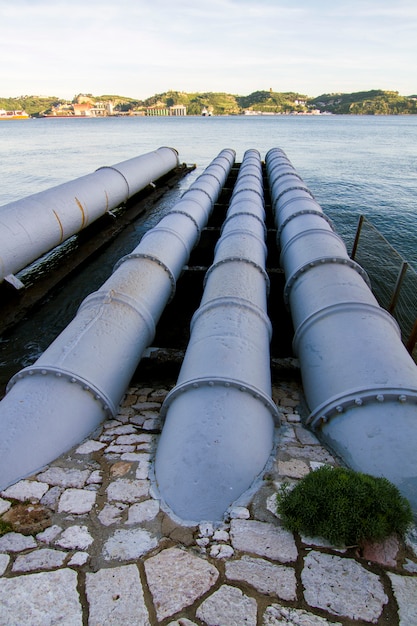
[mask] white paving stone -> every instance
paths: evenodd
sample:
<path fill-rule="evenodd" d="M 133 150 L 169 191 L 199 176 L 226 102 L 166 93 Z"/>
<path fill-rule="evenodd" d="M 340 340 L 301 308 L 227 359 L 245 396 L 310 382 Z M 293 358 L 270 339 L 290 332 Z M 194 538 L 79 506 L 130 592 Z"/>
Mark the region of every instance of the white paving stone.
<path fill-rule="evenodd" d="M 52 486 L 59 486 L 65 488 L 73 487 L 76 488 L 82 488 L 85 484 L 90 474 L 90 470 L 80 470 L 71 468 L 51 467 L 48 470 L 38 475 L 38 480 L 42 482 L 47 483 Z"/>
<path fill-rule="evenodd" d="M 9 487 L 0 494 L 6 498 L 10 498 L 22 501 L 38 502 L 43 497 L 48 490 L 49 486 L 39 481 L 22 480 Z"/>
<path fill-rule="evenodd" d="M 87 480 L 87 485 L 97 485 L 101 484 L 103 480 L 102 475 L 102 471 L 100 470 L 94 470 L 91 474 L 89 478 Z"/>
<path fill-rule="evenodd" d="M 257 605 L 255 599 L 247 597 L 241 590 L 224 584 L 221 588 L 203 602 L 198 609 L 196 614 L 198 618 L 204 621 L 207 626 L 256 626 L 257 620 Z"/>
<path fill-rule="evenodd" d="M 93 453 L 100 450 L 104 448 L 106 444 L 95 440 L 89 440 L 80 445 L 75 451 L 76 454 L 80 454 L 84 455 Z"/>
<path fill-rule="evenodd" d="M 121 521 L 121 517 L 123 513 L 127 506 L 126 504 L 120 503 L 113 505 L 106 503 L 105 505 L 98 515 L 98 518 L 101 524 L 105 526 L 109 526 L 113 524 L 117 523 Z"/>
<path fill-rule="evenodd" d="M 330 622 L 326 619 L 315 615 L 301 609 L 286 607 L 276 604 L 268 606 L 265 612 L 263 618 L 262 626 L 327 626 L 331 624 L 331 626 L 342 626 L 341 622 Z"/>
<path fill-rule="evenodd" d="M 376 623 L 383 609 L 388 600 L 379 577 L 364 568 L 354 560 L 333 555 L 312 551 L 306 556 L 301 576 L 305 599 L 310 606 L 323 609 L 337 616 L 344 616 L 352 619 L 368 621 Z"/>
<path fill-rule="evenodd" d="M 6 570 L 10 560 L 10 556 L 6 554 L 0 554 L 0 576 L 4 576 L 3 575 Z"/>
<path fill-rule="evenodd" d="M 133 524 L 137 524 L 154 519 L 159 511 L 159 503 L 157 500 L 149 499 L 142 502 L 134 504 L 129 508 L 127 523 L 129 525 Z"/>
<path fill-rule="evenodd" d="M 127 565 L 108 569 L 102 569 L 95 573 L 86 573 L 86 591 L 89 608 L 89 626 L 119 626 L 123 624 L 149 626 L 150 622 L 144 599 L 139 573 L 136 565 Z"/>
<path fill-rule="evenodd" d="M 117 529 L 115 532 L 106 542 L 104 546 L 103 553 L 104 558 L 108 561 L 110 560 L 127 561 L 139 558 L 157 546 L 157 540 L 148 532 L 140 528 L 131 530 Z"/>
<path fill-rule="evenodd" d="M 151 592 L 158 620 L 162 620 L 192 604 L 209 590 L 217 580 L 219 574 L 217 569 L 205 560 L 176 547 L 164 550 L 156 556 L 150 558 L 145 561 L 145 570 L 149 588 Z"/>
<path fill-rule="evenodd" d="M 58 506 L 58 512 L 62 513 L 85 514 L 91 511 L 95 503 L 96 497 L 96 492 L 84 489 L 79 489 L 71 488 L 65 490 L 61 496 Z"/>
<path fill-rule="evenodd" d="M 67 568 L 55 571 L 30 574 L 9 579 L 0 578 L 0 626 L 58 626 L 82 626 L 82 611 L 77 588 L 77 573 Z"/>
<path fill-rule="evenodd" d="M 230 580 L 235 580 L 245 582 L 251 585 L 261 593 L 269 595 L 274 595 L 281 599 L 290 601 L 296 599 L 296 578 L 294 568 L 273 564 L 263 559 L 253 558 L 245 555 L 240 560 L 226 562 L 226 577 Z"/>
<path fill-rule="evenodd" d="M 58 525 L 53 525 L 36 535 L 37 540 L 43 543 L 48 544 L 54 541 L 58 535 L 62 532 L 62 528 Z"/>
<path fill-rule="evenodd" d="M 240 506 L 236 506 L 231 508 L 229 515 L 231 519 L 248 519 L 250 518 L 250 514 L 249 510 L 245 507 Z"/>
<path fill-rule="evenodd" d="M 181 619 L 175 621 L 169 622 L 170 623 L 166 626 L 198 626 L 196 623 L 186 618 L 179 618 Z"/>
<path fill-rule="evenodd" d="M 298 479 L 303 477 L 309 473 L 310 469 L 308 465 L 303 461 L 299 460 L 292 459 L 288 461 L 278 461 L 278 470 L 280 475 Z"/>
<path fill-rule="evenodd" d="M 12 570 L 14 572 L 27 572 L 37 570 L 55 569 L 62 566 L 67 556 L 67 553 L 61 551 L 48 548 L 43 548 L 17 557 L 13 565 Z"/>
<path fill-rule="evenodd" d="M 405 541 L 407 545 L 412 551 L 415 557 L 417 557 L 417 526 L 412 526 L 406 534 L 405 539 Z"/>
<path fill-rule="evenodd" d="M 94 540 L 86 526 L 81 526 L 75 525 L 67 528 L 58 538 L 54 544 L 63 548 L 85 550 L 92 544 Z"/>
<path fill-rule="evenodd" d="M 32 536 L 28 536 L 18 533 L 10 532 L 0 537 L 0 552 L 20 552 L 29 549 L 34 548 L 38 545 L 35 540 Z"/>
<path fill-rule="evenodd" d="M 248 552 L 267 557 L 272 560 L 275 560 L 283 563 L 296 561 L 298 554 L 294 538 L 292 534 L 281 527 L 271 524 L 254 520 L 244 520 L 238 519 L 231 521 L 231 525 L 230 534 L 233 547 L 237 550 L 244 552 Z"/>
<path fill-rule="evenodd" d="M 11 506 L 11 503 L 8 501 L 1 498 L 0 499 L 0 516 L 7 512 Z"/>
<path fill-rule="evenodd" d="M 210 549 L 210 556 L 214 558 L 221 559 L 226 559 L 232 557 L 234 554 L 234 550 L 231 545 L 221 544 L 213 544 Z"/>
<path fill-rule="evenodd" d="M 76 567 L 80 567 L 87 563 L 87 562 L 89 558 L 89 554 L 87 552 L 81 551 L 77 551 L 79 552 L 74 553 L 70 560 L 68 562 L 68 566 Z"/>
<path fill-rule="evenodd" d="M 134 426 L 130 425 L 126 424 L 128 425 L 117 426 L 113 428 L 109 428 L 105 431 L 107 436 L 122 435 L 136 433 L 136 429 Z"/>
<path fill-rule="evenodd" d="M 148 495 L 150 486 L 148 481 L 142 480 L 118 479 L 108 485 L 107 491 L 108 501 L 117 501 L 129 503 L 133 503 Z"/>
<path fill-rule="evenodd" d="M 417 577 L 402 576 L 389 572 L 387 572 L 392 584 L 395 597 L 398 603 L 399 611 L 399 626 L 409 626 L 417 624 Z"/>

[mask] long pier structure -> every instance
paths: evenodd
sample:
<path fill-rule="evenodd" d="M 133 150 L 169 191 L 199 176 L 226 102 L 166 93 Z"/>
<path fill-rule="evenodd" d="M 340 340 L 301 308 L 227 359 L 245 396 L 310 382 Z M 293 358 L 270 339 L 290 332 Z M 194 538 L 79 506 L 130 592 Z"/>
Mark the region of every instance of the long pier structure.
<path fill-rule="evenodd" d="M 166 426 L 156 458 L 155 484 L 166 509 L 185 520 L 189 503 L 187 480 L 193 493 L 191 518 L 219 520 L 262 473 L 274 448 L 272 421 L 280 418 L 270 394 L 270 366 L 288 367 L 298 357 L 307 406 L 305 420 L 347 466 L 392 479 L 417 510 L 417 368 L 401 342 L 396 322 L 377 303 L 367 283 L 366 273 L 347 254 L 346 247 L 282 150 L 272 149 L 263 162 L 257 150 L 249 150 L 239 165 L 232 149 L 222 151 L 157 225 L 118 263 L 112 276 L 83 302 L 76 316 L 36 362 L 15 373 L 0 404 L 0 490 L 33 473 L 88 436 L 109 415 L 114 415 L 129 383 L 155 364 L 162 371 L 167 364 L 182 365 L 177 387 L 165 401 Z M 215 465 L 220 474 L 211 490 L 198 481 Z M 166 176 L 170 169 L 165 165 L 150 178 Z M 9 279 L 7 290 L 23 291 Z M 178 480 L 184 485 L 179 503 Z M 180 164 L 174 153 L 172 170 Z M 164 149 L 169 162 L 174 151 Z M 142 187 L 153 181 L 143 179 Z M 251 455 L 258 446 L 259 455 Z"/>

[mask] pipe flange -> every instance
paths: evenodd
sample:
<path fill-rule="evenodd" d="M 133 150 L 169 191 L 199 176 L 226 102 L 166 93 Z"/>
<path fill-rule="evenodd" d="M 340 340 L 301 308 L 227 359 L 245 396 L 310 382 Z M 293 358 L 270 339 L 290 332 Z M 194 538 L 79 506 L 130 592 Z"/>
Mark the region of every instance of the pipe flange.
<path fill-rule="evenodd" d="M 303 191 L 309 195 L 310 197 L 314 199 L 314 196 L 312 192 L 305 186 L 300 185 L 296 185 L 294 186 L 288 187 L 278 194 L 278 196 L 274 197 L 274 205 L 277 204 L 284 195 L 289 192 L 298 190 Z"/>
<path fill-rule="evenodd" d="M 265 236 L 266 238 L 267 230 L 264 220 L 255 214 L 250 212 L 251 211 L 241 211 L 232 214 L 224 220 L 221 230 L 221 235 L 222 235 L 225 227 L 228 222 L 237 217 L 239 217 L 243 215 L 251 217 L 257 220 L 262 226 L 264 231 Z"/>
<path fill-rule="evenodd" d="M 131 253 L 126 255 L 119 260 L 114 267 L 113 272 L 114 272 L 126 261 L 132 259 L 141 258 L 149 260 L 156 263 L 158 265 L 167 273 L 171 284 L 171 293 L 168 302 L 172 300 L 175 294 L 176 288 L 176 280 L 174 275 L 170 268 L 157 257 L 156 256 L 144 253 Z"/>
<path fill-rule="evenodd" d="M 116 167 L 112 166 L 101 166 L 95 171 L 97 172 L 101 170 L 107 169 L 112 170 L 118 173 L 124 180 L 126 184 L 127 188 L 127 193 L 126 200 L 129 199 L 130 195 L 130 189 L 128 181 L 122 172 L 119 171 Z"/>
<path fill-rule="evenodd" d="M 269 181 L 269 187 L 272 189 L 276 182 L 281 178 L 287 176 L 292 176 L 296 178 L 302 182 L 304 182 L 300 176 L 294 171 L 287 171 L 280 173 L 272 179 L 272 174 Z"/>
<path fill-rule="evenodd" d="M 254 386 L 239 380 L 226 377 L 209 377 L 211 376 L 192 379 L 179 384 L 175 387 L 170 392 L 166 397 L 162 405 L 160 413 L 161 417 L 165 418 L 170 406 L 176 398 L 190 390 L 194 390 L 199 388 L 214 387 L 218 387 L 238 389 L 240 392 L 249 394 L 257 400 L 260 400 L 263 404 L 270 412 L 279 426 L 279 412 L 276 405 L 271 398 L 263 391 Z"/>
<path fill-rule="evenodd" d="M 184 215 L 190 219 L 192 221 L 196 228 L 197 232 L 197 236 L 196 245 L 200 239 L 201 233 L 201 229 L 198 223 L 194 217 L 192 215 L 185 211 L 174 209 L 173 209 L 166 215 L 179 214 Z"/>
<path fill-rule="evenodd" d="M 279 240 L 281 234 L 286 225 L 293 219 L 299 216 L 306 215 L 306 214 L 319 216 L 327 222 L 334 231 L 334 227 L 332 221 L 329 217 L 320 210 L 316 209 L 304 209 L 295 212 L 288 216 L 279 227 L 277 231 L 277 240 Z"/>
<path fill-rule="evenodd" d="M 261 198 L 263 204 L 264 198 L 263 193 L 255 189 L 248 187 L 244 187 L 233 192 L 232 197 L 233 200 L 237 194 L 244 192 L 251 192 L 255 194 Z"/>
<path fill-rule="evenodd" d="M 309 195 L 303 196 L 302 195 L 290 198 L 283 203 L 278 207 L 277 207 L 275 202 L 276 201 L 272 200 L 272 204 L 273 210 L 275 217 L 275 221 L 277 221 L 276 215 L 283 211 L 283 209 L 292 203 L 297 202 L 297 203 L 301 201 L 304 203 L 308 202 L 314 204 L 314 206 L 321 206 L 317 202 L 314 197 Z"/>
<path fill-rule="evenodd" d="M 377 387 L 373 388 L 361 388 L 343 395 L 333 397 L 313 411 L 305 422 L 314 429 L 320 428 L 330 420 L 346 412 L 347 410 L 373 404 L 383 404 L 387 402 L 405 404 L 417 404 L 417 389 L 410 388 Z"/>
<path fill-rule="evenodd" d="M 244 298 L 227 296 L 220 296 L 210 300 L 199 307 L 192 317 L 190 324 L 190 330 L 192 331 L 197 320 L 208 311 L 220 307 L 225 307 L 230 306 L 246 310 L 258 317 L 265 326 L 268 334 L 269 340 L 270 342 L 272 335 L 272 324 L 266 312 L 260 307 Z"/>
<path fill-rule="evenodd" d="M 95 400 L 101 403 L 103 411 L 108 415 L 115 417 L 117 416 L 117 407 L 115 407 L 113 401 L 100 389 L 92 383 L 80 375 L 66 369 L 48 365 L 44 366 L 40 365 L 34 365 L 23 369 L 13 376 L 9 382 L 6 389 L 6 393 L 10 391 L 12 387 L 22 379 L 36 375 L 47 376 L 49 375 L 66 380 L 72 384 L 76 384 L 86 391 L 92 394 Z"/>
<path fill-rule="evenodd" d="M 343 265 L 355 270 L 365 282 L 370 289 L 371 287 L 369 277 L 364 269 L 357 263 L 350 258 L 334 256 L 327 257 L 320 257 L 309 261 L 295 270 L 286 282 L 284 289 L 284 302 L 288 307 L 290 294 L 292 288 L 294 284 L 301 275 L 306 273 L 309 270 L 318 266 L 329 264 Z"/>
<path fill-rule="evenodd" d="M 209 276 L 212 272 L 217 267 L 230 262 L 238 262 L 245 263 L 255 268 L 260 272 L 264 279 L 266 284 L 267 295 L 269 295 L 270 287 L 270 282 L 269 277 L 265 269 L 261 266 L 252 260 L 244 257 L 231 256 L 224 259 L 218 261 L 211 266 L 207 271 L 205 275 L 203 283 L 203 287 L 205 288 L 207 281 Z"/>
<path fill-rule="evenodd" d="M 214 202 L 213 198 L 211 196 L 208 192 L 208 191 L 204 189 L 193 185 L 192 187 L 185 191 L 181 198 L 184 198 L 186 194 L 191 192 L 194 191 L 198 191 L 205 194 L 209 199 L 211 204 L 215 203 Z"/>

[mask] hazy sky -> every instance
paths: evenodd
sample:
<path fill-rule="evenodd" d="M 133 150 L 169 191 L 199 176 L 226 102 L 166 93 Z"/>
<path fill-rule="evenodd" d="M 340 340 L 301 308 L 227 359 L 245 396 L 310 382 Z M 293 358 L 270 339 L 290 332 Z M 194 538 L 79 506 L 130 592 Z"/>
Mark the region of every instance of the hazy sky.
<path fill-rule="evenodd" d="M 257 90 L 294 91 L 311 96 L 331 92 L 348 92 L 372 89 L 398 90 L 401 95 L 417 94 L 417 0 L 83 0 L 0 0 L 0 96 L 49 95 L 70 99 L 77 93 L 118 94 L 140 99 L 172 89 L 180 91 L 223 91 L 243 96 Z"/>

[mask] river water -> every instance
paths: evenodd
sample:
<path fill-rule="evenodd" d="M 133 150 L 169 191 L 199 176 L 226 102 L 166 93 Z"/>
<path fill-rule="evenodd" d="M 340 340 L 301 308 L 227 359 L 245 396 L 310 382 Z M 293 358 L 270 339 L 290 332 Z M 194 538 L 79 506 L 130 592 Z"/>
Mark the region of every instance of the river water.
<path fill-rule="evenodd" d="M 177 188 L 172 190 L 155 213 L 140 220 L 112 247 L 105 262 L 99 260 L 90 266 L 81 284 L 65 286 L 65 290 L 22 324 L 17 332 L 0 339 L 0 383 L 7 381 L 16 370 L 33 362 L 70 320 L 84 297 L 99 287 L 110 273 L 115 261 L 137 245 L 144 231 L 156 223 L 181 194 L 223 148 L 234 148 L 239 163 L 246 149 L 257 148 L 263 159 L 270 148 L 279 147 L 283 149 L 349 247 L 353 239 L 359 214 L 364 214 L 417 271 L 417 116 L 323 116 L 152 117 L 87 119 L 38 119 L 0 123 L 0 160 L 2 168 L 0 183 L 0 206 L 31 194 L 92 172 L 100 166 L 114 164 L 166 145 L 178 149 L 181 162 L 197 164 L 197 170 L 183 179 Z"/>

